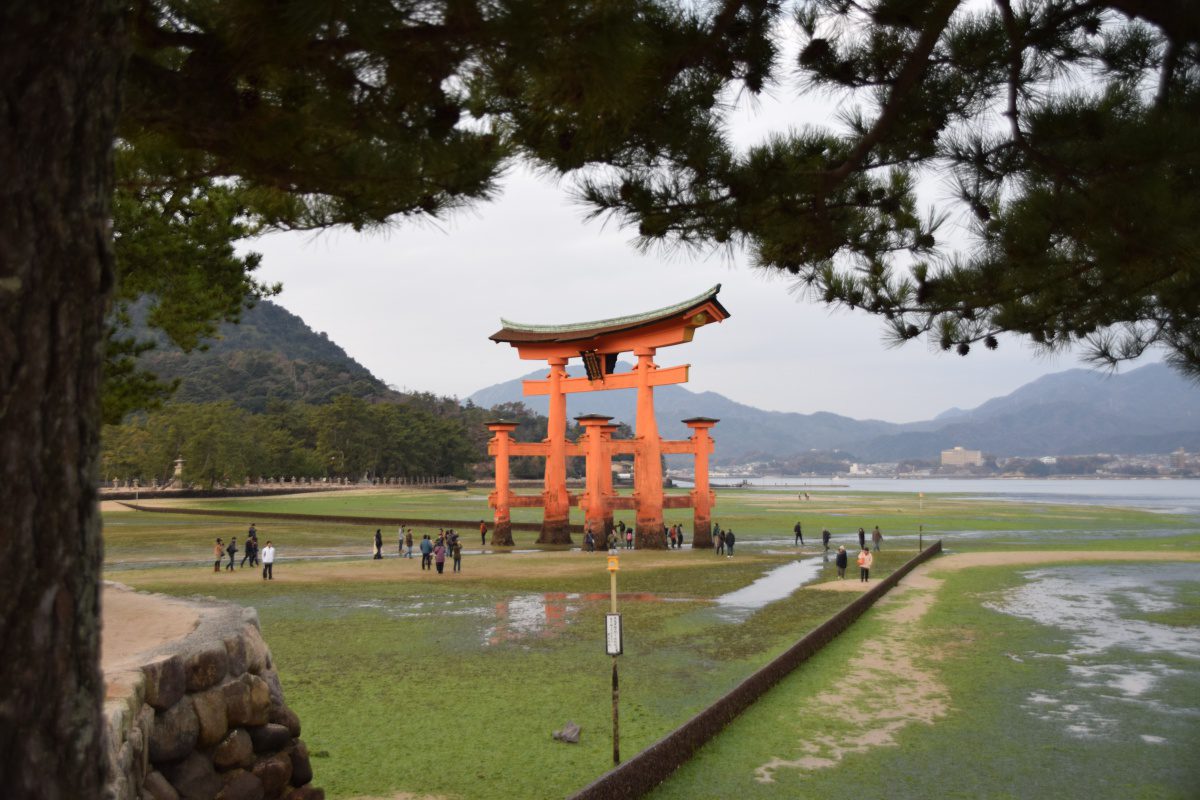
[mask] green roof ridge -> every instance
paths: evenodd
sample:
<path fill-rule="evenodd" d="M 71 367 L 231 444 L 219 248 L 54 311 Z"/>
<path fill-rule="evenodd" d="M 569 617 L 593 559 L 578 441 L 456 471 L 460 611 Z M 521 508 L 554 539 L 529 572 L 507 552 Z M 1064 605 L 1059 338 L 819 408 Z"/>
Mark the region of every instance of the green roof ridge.
<path fill-rule="evenodd" d="M 553 325 L 536 325 L 516 323 L 503 318 L 500 320 L 503 330 L 520 331 L 534 333 L 560 333 L 589 330 L 597 328 L 636 324 L 678 313 L 712 299 L 719 293 L 722 285 L 718 283 L 702 294 L 671 306 L 637 314 L 614 318 L 589 322 Z"/>

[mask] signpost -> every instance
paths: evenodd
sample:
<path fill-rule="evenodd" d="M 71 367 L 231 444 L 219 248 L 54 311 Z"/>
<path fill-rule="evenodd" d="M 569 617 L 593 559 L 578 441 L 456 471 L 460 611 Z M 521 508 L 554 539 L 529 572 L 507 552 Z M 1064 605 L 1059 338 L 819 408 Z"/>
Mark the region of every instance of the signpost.
<path fill-rule="evenodd" d="M 919 542 L 918 551 L 923 552 L 923 501 L 924 493 L 919 491 Z"/>
<path fill-rule="evenodd" d="M 619 560 L 613 549 L 609 555 L 607 568 L 610 574 L 611 611 L 606 617 L 606 651 L 612 658 L 612 696 L 613 742 L 613 762 L 615 766 L 620 763 L 619 737 L 619 686 L 617 656 L 623 652 L 623 644 L 621 619 L 617 609 L 617 572 L 619 568 Z"/>

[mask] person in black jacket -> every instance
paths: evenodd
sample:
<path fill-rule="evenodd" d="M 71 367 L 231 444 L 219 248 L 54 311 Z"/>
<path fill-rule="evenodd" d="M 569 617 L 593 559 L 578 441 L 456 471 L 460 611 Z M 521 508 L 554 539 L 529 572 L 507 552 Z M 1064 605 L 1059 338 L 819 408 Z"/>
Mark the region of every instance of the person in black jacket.
<path fill-rule="evenodd" d="M 836 557 L 836 562 L 838 577 L 840 579 L 844 579 L 845 575 L 845 571 L 848 563 L 848 554 L 847 554 L 844 546 L 839 546 Z"/>
<path fill-rule="evenodd" d="M 794 545 L 798 543 L 800 546 L 804 546 L 804 543 L 801 522 L 798 521 L 793 528 L 794 534 Z"/>
<path fill-rule="evenodd" d="M 734 547 L 736 539 L 733 530 L 730 529 L 725 532 L 725 542 L 727 555 L 730 559 L 733 555 Z"/>
<path fill-rule="evenodd" d="M 374 538 L 374 542 L 375 552 L 373 558 L 380 561 L 383 557 L 382 552 L 383 543 L 381 529 L 377 529 Z"/>
<path fill-rule="evenodd" d="M 229 562 L 226 566 L 226 571 L 233 571 L 235 568 L 235 560 L 238 549 L 236 542 L 236 537 L 231 537 L 230 542 L 226 549 L 227 554 L 229 555 Z"/>

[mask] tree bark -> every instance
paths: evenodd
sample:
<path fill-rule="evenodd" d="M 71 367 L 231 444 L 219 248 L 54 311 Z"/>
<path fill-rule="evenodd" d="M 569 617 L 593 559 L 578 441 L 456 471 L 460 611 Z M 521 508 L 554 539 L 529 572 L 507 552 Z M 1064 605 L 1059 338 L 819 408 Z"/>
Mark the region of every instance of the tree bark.
<path fill-rule="evenodd" d="M 99 582 L 102 542 L 94 486 L 98 447 L 103 316 L 113 277 L 110 249 L 109 202 L 112 186 L 111 153 L 124 51 L 121 4 L 107 0 L 60 3 L 41 0 L 8 0 L 0 5 L 0 643 L 0 790 L 6 797 L 81 800 L 101 797 L 105 783 L 101 717 L 104 687 L 99 667 Z"/>

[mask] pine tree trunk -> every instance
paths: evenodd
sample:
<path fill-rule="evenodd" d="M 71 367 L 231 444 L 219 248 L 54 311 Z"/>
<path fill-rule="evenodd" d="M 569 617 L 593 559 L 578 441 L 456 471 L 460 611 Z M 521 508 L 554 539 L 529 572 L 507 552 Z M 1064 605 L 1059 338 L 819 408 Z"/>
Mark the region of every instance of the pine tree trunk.
<path fill-rule="evenodd" d="M 93 486 L 98 449 L 102 322 L 113 275 L 109 242 L 109 199 L 112 187 L 111 152 L 124 47 L 120 4 L 106 0 L 63 3 L 40 0 L 6 0 L 0 4 L 0 643 L 0 793 L 6 797 L 81 800 L 101 797 L 105 774 L 100 722 L 104 689 L 99 667 L 99 575 L 101 560 L 100 522 Z"/>

